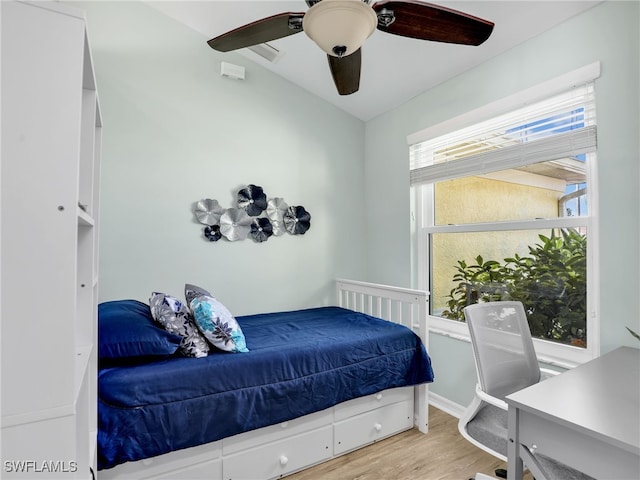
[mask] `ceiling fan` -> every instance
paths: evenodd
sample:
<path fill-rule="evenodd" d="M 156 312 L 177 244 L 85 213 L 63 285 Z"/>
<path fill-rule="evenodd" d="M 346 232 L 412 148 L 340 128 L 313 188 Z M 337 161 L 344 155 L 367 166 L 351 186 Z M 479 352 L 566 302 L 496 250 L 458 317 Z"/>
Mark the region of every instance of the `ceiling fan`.
<path fill-rule="evenodd" d="M 227 52 L 271 41 L 304 31 L 327 55 L 332 76 L 340 96 L 357 92 L 359 88 L 361 67 L 361 47 L 375 29 L 388 33 L 416 39 L 475 46 L 482 44 L 491 34 L 494 26 L 492 22 L 455 10 L 415 0 L 393 1 L 379 1 L 371 5 L 371 0 L 307 0 L 308 12 L 287 12 L 268 17 L 237 28 L 207 41 L 210 47 L 218 51 Z"/>

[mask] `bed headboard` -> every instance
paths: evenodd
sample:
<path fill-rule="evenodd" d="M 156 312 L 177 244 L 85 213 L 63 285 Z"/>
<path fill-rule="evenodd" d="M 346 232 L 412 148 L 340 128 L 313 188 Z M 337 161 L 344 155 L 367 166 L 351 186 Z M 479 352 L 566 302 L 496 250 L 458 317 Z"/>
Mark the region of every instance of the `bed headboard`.
<path fill-rule="evenodd" d="M 414 330 L 428 348 L 428 292 L 404 288 L 351 280 L 336 279 L 336 287 L 337 305 L 341 307 L 364 313 L 396 323 L 400 323 Z"/>

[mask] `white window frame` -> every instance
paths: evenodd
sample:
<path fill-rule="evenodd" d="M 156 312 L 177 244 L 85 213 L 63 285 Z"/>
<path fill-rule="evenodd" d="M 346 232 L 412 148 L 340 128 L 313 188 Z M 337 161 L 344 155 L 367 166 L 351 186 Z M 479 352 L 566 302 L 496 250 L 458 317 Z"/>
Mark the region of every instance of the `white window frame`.
<path fill-rule="evenodd" d="M 582 348 L 534 338 L 535 349 L 542 363 L 563 368 L 571 368 L 600 355 L 600 313 L 598 205 L 597 170 L 597 155 L 591 155 L 587 163 L 589 182 L 589 214 L 587 218 L 579 217 L 569 220 L 565 217 L 561 221 L 563 226 L 575 221 L 576 225 L 586 226 L 588 230 L 587 261 L 588 278 L 587 283 L 587 348 Z M 408 136 L 406 141 L 411 145 L 459 130 L 547 98 L 576 86 L 594 81 L 600 74 L 600 61 L 586 66 L 485 106 Z M 414 210 L 411 215 L 415 223 L 413 227 L 415 263 L 418 289 L 428 290 L 430 273 L 428 235 L 439 231 L 456 232 L 456 226 L 433 226 L 433 182 L 412 187 Z M 429 315 L 430 332 L 470 342 L 467 323 Z M 522 228 L 553 228 L 558 226 L 558 219 L 524 221 L 519 223 Z M 458 228 L 469 231 L 470 225 Z M 471 228 L 483 229 L 481 224 Z M 510 230 L 516 223 L 511 222 Z"/>

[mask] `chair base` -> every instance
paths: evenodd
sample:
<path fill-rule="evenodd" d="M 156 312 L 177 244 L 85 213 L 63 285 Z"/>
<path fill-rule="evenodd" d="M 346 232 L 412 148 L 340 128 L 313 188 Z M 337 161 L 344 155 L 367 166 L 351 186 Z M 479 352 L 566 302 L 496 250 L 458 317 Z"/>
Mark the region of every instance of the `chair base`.
<path fill-rule="evenodd" d="M 495 473 L 496 477 L 493 477 L 482 473 L 476 473 L 475 477 L 468 479 L 471 480 L 496 480 L 496 478 L 502 478 L 506 479 L 507 477 L 507 470 L 503 469 L 497 469 L 496 468 Z"/>
<path fill-rule="evenodd" d="M 507 470 L 505 469 L 496 469 L 495 472 L 496 477 L 506 479 L 507 477 Z"/>
<path fill-rule="evenodd" d="M 485 474 L 479 473 L 477 473 L 474 478 L 470 479 L 471 480 L 495 480 L 495 478 Z"/>

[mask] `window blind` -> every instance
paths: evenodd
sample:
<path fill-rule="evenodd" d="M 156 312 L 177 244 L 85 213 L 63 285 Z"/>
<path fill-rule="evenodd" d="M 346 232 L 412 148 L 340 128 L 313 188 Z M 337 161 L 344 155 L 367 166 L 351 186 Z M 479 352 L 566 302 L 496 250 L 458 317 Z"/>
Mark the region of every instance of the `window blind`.
<path fill-rule="evenodd" d="M 513 168 L 540 162 L 561 159 L 595 151 L 597 144 L 597 132 L 595 122 L 595 103 L 593 82 L 508 113 L 457 131 L 415 144 L 410 146 L 410 185 L 455 178 L 472 174 L 483 174 L 507 168 Z"/>

